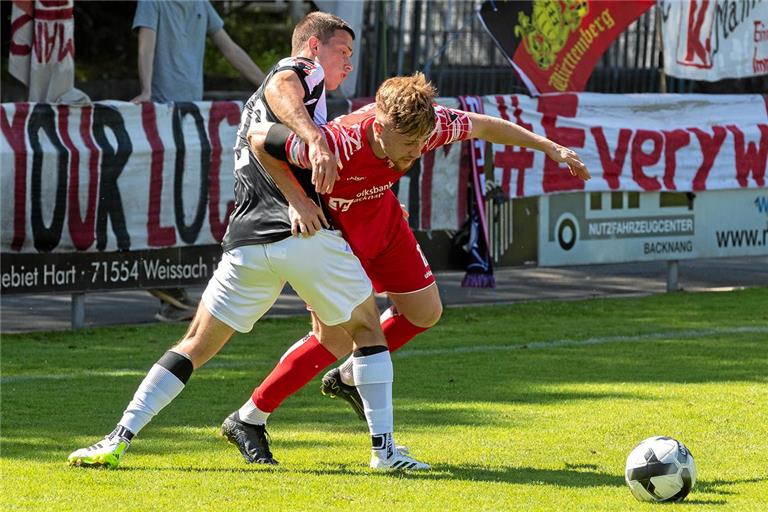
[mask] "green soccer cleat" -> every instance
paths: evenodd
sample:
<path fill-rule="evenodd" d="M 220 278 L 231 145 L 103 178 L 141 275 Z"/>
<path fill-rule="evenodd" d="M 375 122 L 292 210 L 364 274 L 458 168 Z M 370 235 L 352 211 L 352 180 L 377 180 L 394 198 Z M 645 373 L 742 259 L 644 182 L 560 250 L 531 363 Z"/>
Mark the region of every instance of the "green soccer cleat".
<path fill-rule="evenodd" d="M 112 433 L 90 447 L 80 449 L 71 453 L 68 458 L 68 463 L 70 466 L 85 467 L 101 467 L 111 469 L 117 468 L 122 457 L 130 445 L 130 438 L 119 434 L 124 432 L 129 434 L 131 433 L 122 427 L 118 427 Z"/>

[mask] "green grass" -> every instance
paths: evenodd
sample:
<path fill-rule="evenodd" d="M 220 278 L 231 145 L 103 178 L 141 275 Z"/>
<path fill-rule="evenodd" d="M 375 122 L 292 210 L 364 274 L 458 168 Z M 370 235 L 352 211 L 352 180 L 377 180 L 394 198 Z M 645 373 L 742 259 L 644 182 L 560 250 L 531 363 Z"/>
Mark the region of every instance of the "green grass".
<path fill-rule="evenodd" d="M 650 510 L 651 505 L 636 503 L 622 479 L 625 459 L 632 447 L 646 436 L 665 434 L 684 441 L 696 458 L 699 480 L 686 502 L 669 507 L 696 510 L 764 511 L 768 500 L 768 288 L 725 293 L 673 294 L 634 299 L 546 302 L 447 310 L 441 323 L 394 356 L 397 440 L 435 468 L 426 473 L 378 474 L 367 469 L 369 441 L 363 424 L 341 403 L 319 396 L 317 380 L 288 400 L 270 419 L 273 451 L 282 464 L 275 469 L 247 466 L 235 449 L 216 435 L 221 420 L 244 401 L 286 347 L 307 330 L 306 318 L 261 321 L 250 335 L 239 335 L 207 366 L 194 374 L 185 392 L 140 434 L 117 471 L 70 468 L 64 464 L 69 451 L 90 444 L 111 430 L 147 369 L 183 331 L 184 326 L 147 326 L 2 336 L 2 421 L 0 459 L 3 510 L 389 510 Z"/>

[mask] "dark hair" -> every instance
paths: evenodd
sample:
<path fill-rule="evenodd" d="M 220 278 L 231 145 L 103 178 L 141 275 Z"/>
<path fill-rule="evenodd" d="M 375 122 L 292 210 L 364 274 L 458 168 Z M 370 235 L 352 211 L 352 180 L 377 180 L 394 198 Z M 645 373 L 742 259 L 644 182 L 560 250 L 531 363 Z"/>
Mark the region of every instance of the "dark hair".
<path fill-rule="evenodd" d="M 307 14 L 303 19 L 299 21 L 294 29 L 292 36 L 292 53 L 297 54 L 311 37 L 315 35 L 322 43 L 326 43 L 334 34 L 337 30 L 343 30 L 349 33 L 354 41 L 355 34 L 353 30 L 346 21 L 339 17 L 329 13 L 317 11 Z"/>

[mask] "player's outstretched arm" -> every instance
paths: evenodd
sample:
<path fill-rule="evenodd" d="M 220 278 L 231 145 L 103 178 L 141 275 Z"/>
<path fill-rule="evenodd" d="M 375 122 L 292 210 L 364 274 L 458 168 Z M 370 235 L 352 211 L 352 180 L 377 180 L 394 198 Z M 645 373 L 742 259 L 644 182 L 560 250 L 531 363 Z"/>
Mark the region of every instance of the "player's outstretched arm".
<path fill-rule="evenodd" d="M 251 151 L 264 168 L 270 175 L 289 203 L 289 215 L 291 219 L 293 235 L 312 236 L 324 226 L 329 228 L 329 224 L 321 208 L 307 196 L 293 174 L 289 169 L 285 160 L 281 160 L 273 156 L 267 149 L 267 139 L 270 129 L 276 125 L 273 123 L 256 123 L 247 134 L 247 138 Z M 291 133 L 285 129 L 281 131 L 286 134 Z M 282 143 L 284 148 L 285 142 L 283 138 Z"/>
<path fill-rule="evenodd" d="M 275 74 L 265 88 L 265 96 L 268 104 L 279 120 L 306 142 L 309 148 L 309 156 L 312 173 L 312 181 L 318 193 L 330 193 L 338 177 L 336 156 L 329 150 L 325 137 L 309 115 L 303 102 L 304 90 L 302 83 L 293 71 L 286 70 Z"/>
<path fill-rule="evenodd" d="M 571 174 L 587 181 L 591 176 L 586 166 L 576 152 L 530 131 L 511 122 L 490 116 L 468 112 L 472 125 L 471 138 L 478 138 L 494 143 L 512 146 L 521 146 L 542 151 L 550 158 L 559 163 L 563 163 L 569 167 Z"/>

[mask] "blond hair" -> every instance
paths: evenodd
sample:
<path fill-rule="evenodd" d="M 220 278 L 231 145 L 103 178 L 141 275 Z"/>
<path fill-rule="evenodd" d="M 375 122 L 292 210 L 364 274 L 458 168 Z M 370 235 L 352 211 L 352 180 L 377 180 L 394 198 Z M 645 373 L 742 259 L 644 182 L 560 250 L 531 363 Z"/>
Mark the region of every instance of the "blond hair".
<path fill-rule="evenodd" d="M 377 92 L 375 100 L 377 113 L 377 117 L 381 123 L 393 129 L 398 133 L 418 137 L 425 136 L 434 130 L 436 119 L 433 104 L 437 91 L 421 72 L 417 72 L 411 76 L 391 78 L 382 83 Z"/>
<path fill-rule="evenodd" d="M 355 33 L 348 23 L 341 18 L 332 14 L 324 12 L 316 11 L 308 14 L 296 24 L 292 36 L 292 55 L 300 53 L 310 37 L 315 36 L 324 44 L 334 35 L 336 31 L 341 30 L 348 32 L 354 41 Z"/>

